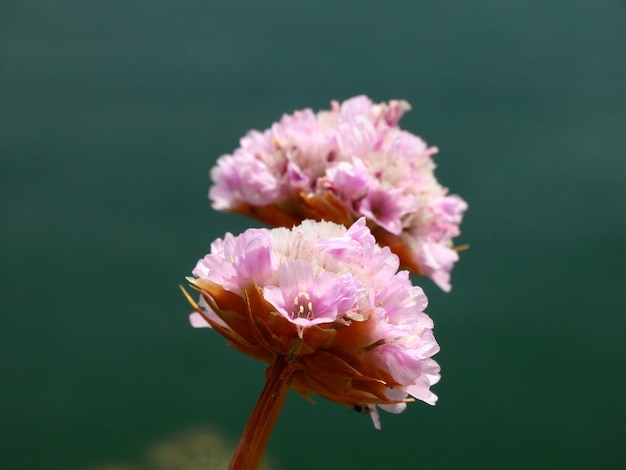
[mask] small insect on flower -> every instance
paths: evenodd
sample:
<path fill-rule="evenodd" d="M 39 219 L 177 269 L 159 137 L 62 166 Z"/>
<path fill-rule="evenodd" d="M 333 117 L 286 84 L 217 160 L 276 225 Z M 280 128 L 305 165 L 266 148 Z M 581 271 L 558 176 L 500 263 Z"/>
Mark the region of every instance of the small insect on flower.
<path fill-rule="evenodd" d="M 353 410 L 354 411 L 361 414 L 369 414 L 373 411 L 372 410 L 368 405 L 364 404 L 356 404 L 358 405 L 354 405 Z"/>

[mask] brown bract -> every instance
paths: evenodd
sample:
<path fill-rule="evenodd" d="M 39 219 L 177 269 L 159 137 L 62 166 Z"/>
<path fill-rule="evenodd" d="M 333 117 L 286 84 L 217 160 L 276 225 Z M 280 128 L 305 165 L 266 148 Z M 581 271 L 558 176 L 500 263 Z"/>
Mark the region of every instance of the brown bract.
<path fill-rule="evenodd" d="M 374 363 L 369 352 L 379 344 L 371 335 L 371 318 L 364 321 L 338 322 L 307 327 L 302 330 L 284 317 L 263 298 L 261 289 L 251 282 L 242 288 L 242 296 L 226 290 L 219 285 L 206 279 L 188 278 L 192 288 L 198 291 L 211 309 L 224 323 L 218 322 L 204 311 L 183 288 L 187 299 L 198 313 L 208 322 L 211 327 L 227 339 L 232 347 L 260 360 L 273 364 L 282 357 L 287 365 L 284 374 L 289 386 L 309 400 L 309 394 L 314 393 L 337 403 L 351 407 L 367 404 L 392 404 L 413 399 L 391 400 L 386 395 L 387 387 L 402 386 Z"/>

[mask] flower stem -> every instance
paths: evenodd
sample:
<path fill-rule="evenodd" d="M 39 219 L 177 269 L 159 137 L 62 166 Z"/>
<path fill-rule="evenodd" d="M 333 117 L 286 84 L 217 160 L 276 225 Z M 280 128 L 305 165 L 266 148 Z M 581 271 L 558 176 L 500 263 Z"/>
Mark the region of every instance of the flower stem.
<path fill-rule="evenodd" d="M 287 394 L 288 390 L 288 383 L 293 367 L 289 367 L 285 357 L 278 355 L 268 369 L 267 381 L 250 417 L 228 468 L 230 470 L 251 470 L 259 468 L 266 446 Z"/>

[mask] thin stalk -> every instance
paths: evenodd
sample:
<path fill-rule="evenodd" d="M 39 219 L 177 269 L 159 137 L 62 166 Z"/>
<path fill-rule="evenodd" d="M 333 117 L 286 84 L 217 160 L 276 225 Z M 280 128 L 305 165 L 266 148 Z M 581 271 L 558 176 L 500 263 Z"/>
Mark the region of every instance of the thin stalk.
<path fill-rule="evenodd" d="M 293 367 L 289 367 L 285 357 L 277 355 L 269 369 L 267 381 L 250 417 L 228 468 L 230 470 L 250 470 L 259 469 L 266 447 L 288 391 L 288 383 Z"/>

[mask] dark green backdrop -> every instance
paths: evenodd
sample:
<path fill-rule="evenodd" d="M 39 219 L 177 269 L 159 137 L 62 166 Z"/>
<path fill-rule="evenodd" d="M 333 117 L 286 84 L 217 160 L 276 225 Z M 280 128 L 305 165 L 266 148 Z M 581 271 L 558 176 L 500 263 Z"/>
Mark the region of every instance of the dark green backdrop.
<path fill-rule="evenodd" d="M 234 351 L 215 332 L 194 330 L 187 323 L 189 308 L 177 289 L 212 240 L 228 231 L 239 232 L 254 222 L 212 211 L 207 199 L 208 171 L 219 155 L 233 151 L 245 130 L 266 127 L 283 113 L 304 107 L 327 108 L 329 101 L 364 93 L 378 101 L 402 97 L 414 106 L 401 125 L 440 148 L 438 178 L 470 203 L 459 242 L 472 244 L 453 272 L 453 291 L 444 295 L 429 281 L 420 280 L 429 296 L 444 378 L 434 389 L 441 399 L 435 408 L 416 402 L 402 416 L 383 414 L 383 431 L 374 430 L 367 418 L 319 399 L 313 407 L 294 394 L 289 397 L 268 448 L 278 469 L 448 468 L 625 468 L 626 196 L 626 4 L 619 1 L 363 1 L 50 1 L 4 1 L 0 7 L 0 468 L 5 469 L 84 469 L 115 462 L 133 462 L 141 468 L 144 452 L 156 442 L 195 428 L 210 428 L 235 442 L 263 385 L 264 366 Z"/>

